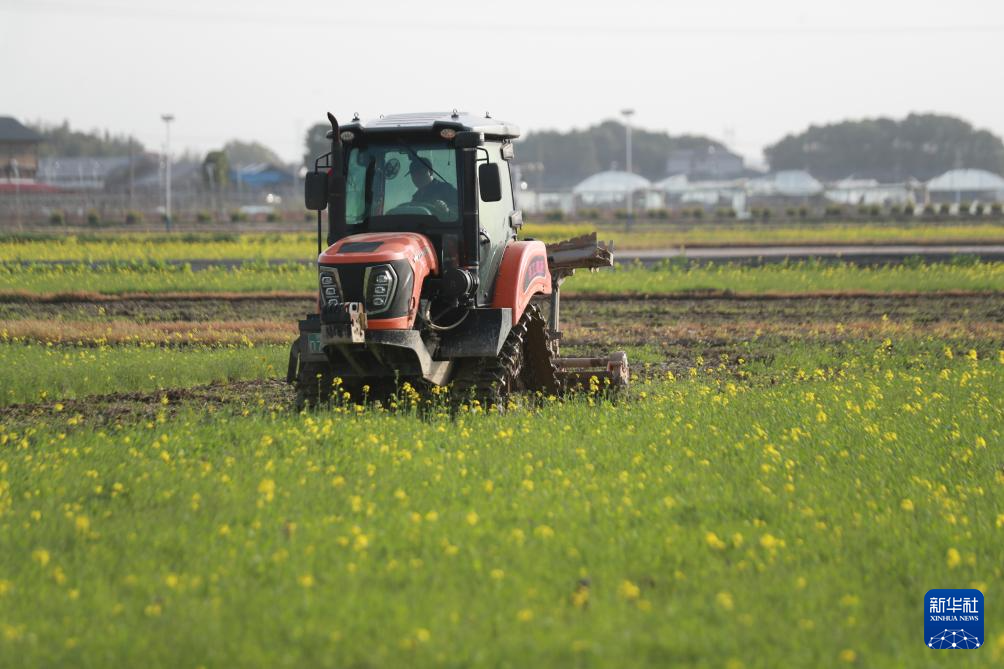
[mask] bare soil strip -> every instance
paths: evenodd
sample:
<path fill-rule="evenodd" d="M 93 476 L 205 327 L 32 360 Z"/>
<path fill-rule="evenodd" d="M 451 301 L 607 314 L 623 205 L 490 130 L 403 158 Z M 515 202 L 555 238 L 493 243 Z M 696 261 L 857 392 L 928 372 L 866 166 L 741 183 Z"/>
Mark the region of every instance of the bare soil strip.
<path fill-rule="evenodd" d="M 50 425 L 62 423 L 70 427 L 86 423 L 108 425 L 145 420 L 152 421 L 170 417 L 182 410 L 197 406 L 208 415 L 220 410 L 232 410 L 242 408 L 276 408 L 287 409 L 292 406 L 293 394 L 290 386 L 278 379 L 261 379 L 246 381 L 228 381 L 193 387 L 144 392 L 113 393 L 82 398 L 0 406 L 0 425 L 23 425 L 42 420 Z"/>
<path fill-rule="evenodd" d="M 952 293 L 828 295 L 766 296 L 736 296 L 680 295 L 643 297 L 619 295 L 570 296 L 562 301 L 563 320 L 573 329 L 580 323 L 615 322 L 629 326 L 639 322 L 656 323 L 685 321 L 722 322 L 753 320 L 795 322 L 846 321 L 879 319 L 886 315 L 889 319 L 923 322 L 954 320 L 1004 322 L 1004 295 L 961 292 Z M 121 320 L 136 324 L 183 322 L 191 323 L 268 322 L 280 321 L 292 324 L 316 308 L 313 294 L 300 296 L 216 297 L 196 300 L 166 296 L 70 301 L 0 301 L 0 321 L 34 320 L 51 321 L 53 329 L 72 321 L 111 322 Z"/>
<path fill-rule="evenodd" d="M 885 297 L 895 299 L 903 299 L 946 296 L 951 297 L 1004 297 L 1004 293 L 993 291 L 950 290 L 942 291 L 898 291 L 887 292 L 863 291 L 762 292 L 749 292 L 707 289 L 680 291 L 669 293 L 576 293 L 572 290 L 563 291 L 563 297 L 568 300 L 599 301 L 643 300 L 775 300 L 824 298 L 829 299 L 856 299 L 864 297 Z M 108 294 L 84 291 L 80 292 L 36 293 L 20 290 L 0 290 L 0 304 L 33 303 L 107 303 L 141 301 L 189 301 L 194 302 L 217 301 L 261 301 L 316 300 L 316 293 L 295 291 L 259 292 L 139 292 Z"/>

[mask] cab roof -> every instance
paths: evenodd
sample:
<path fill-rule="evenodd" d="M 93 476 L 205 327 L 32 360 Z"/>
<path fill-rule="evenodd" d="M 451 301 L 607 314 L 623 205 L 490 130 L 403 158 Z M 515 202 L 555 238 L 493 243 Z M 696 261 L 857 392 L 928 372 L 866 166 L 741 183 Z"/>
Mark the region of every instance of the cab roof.
<path fill-rule="evenodd" d="M 341 127 L 345 130 L 358 130 L 364 133 L 377 132 L 434 130 L 445 128 L 476 131 L 488 136 L 513 139 L 520 137 L 520 130 L 517 125 L 492 118 L 486 114 L 484 117 L 454 110 L 453 112 L 428 112 L 382 115 L 376 119 L 362 121 L 357 118 Z"/>

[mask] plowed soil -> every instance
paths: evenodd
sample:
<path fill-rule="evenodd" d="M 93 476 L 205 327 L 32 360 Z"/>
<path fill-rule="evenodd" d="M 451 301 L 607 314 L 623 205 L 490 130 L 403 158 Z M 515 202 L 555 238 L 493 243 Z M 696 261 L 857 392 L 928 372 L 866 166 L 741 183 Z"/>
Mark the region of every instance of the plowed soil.
<path fill-rule="evenodd" d="M 1004 299 L 995 295 L 953 294 L 887 296 L 808 295 L 795 297 L 695 296 L 648 298 L 619 298 L 615 296 L 564 299 L 562 305 L 563 351 L 570 356 L 628 349 L 634 376 L 688 369 L 699 355 L 709 360 L 769 359 L 785 341 L 811 339 L 829 341 L 878 337 L 927 336 L 978 343 L 990 353 L 1004 345 Z M 144 296 L 105 298 L 90 296 L 75 300 L 0 299 L 0 330 L 7 339 L 83 344 L 126 344 L 143 341 L 173 346 L 239 341 L 243 337 L 261 343 L 282 343 L 295 337 L 296 321 L 313 309 L 313 297 L 295 294 L 244 296 Z M 278 379 L 266 379 L 145 393 L 125 393 L 62 401 L 62 411 L 56 412 L 56 401 L 0 407 L 0 422 L 12 424 L 52 418 L 54 413 L 88 422 L 113 423 L 127 419 L 153 419 L 193 404 L 211 411 L 256 406 L 291 407 L 292 390 Z"/>

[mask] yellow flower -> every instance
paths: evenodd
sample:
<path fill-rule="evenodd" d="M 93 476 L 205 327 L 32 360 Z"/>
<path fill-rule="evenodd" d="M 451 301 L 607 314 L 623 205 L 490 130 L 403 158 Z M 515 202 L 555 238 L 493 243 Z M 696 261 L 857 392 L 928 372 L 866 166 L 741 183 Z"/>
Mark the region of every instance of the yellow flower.
<path fill-rule="evenodd" d="M 550 527 L 546 525 L 540 525 L 534 529 L 534 534 L 539 537 L 543 539 L 548 539 L 554 536 L 554 530 Z"/>
<path fill-rule="evenodd" d="M 902 510 L 910 512 L 914 511 L 914 505 L 912 501 L 908 498 L 902 500 L 900 505 Z"/>
<path fill-rule="evenodd" d="M 843 649 L 839 655 L 839 659 L 844 662 L 850 663 L 854 662 L 857 658 L 856 651 L 849 649 Z"/>
<path fill-rule="evenodd" d="M 715 532 L 710 531 L 705 534 L 705 540 L 709 547 L 715 550 L 723 550 L 727 547 L 726 543 L 719 538 Z"/>
<path fill-rule="evenodd" d="M 300 576 L 298 579 L 299 584 L 304 588 L 311 588 L 314 586 L 315 582 L 314 578 L 311 574 L 307 573 Z"/>
<path fill-rule="evenodd" d="M 477 513 L 471 510 L 466 516 L 466 521 L 469 525 L 473 526 L 478 523 L 479 517 Z"/>
<path fill-rule="evenodd" d="M 496 568 L 497 569 L 492 569 L 490 573 L 490 577 L 494 580 L 498 581 L 503 579 L 505 574 L 503 570 Z"/>
<path fill-rule="evenodd" d="M 768 550 L 772 550 L 776 548 L 784 546 L 784 542 L 780 540 L 769 533 L 762 536 L 760 540 L 760 543 L 762 547 Z"/>
<path fill-rule="evenodd" d="M 520 610 L 517 614 L 517 620 L 521 622 L 529 622 L 533 620 L 534 616 L 533 612 L 530 608 L 526 608 Z"/>
<path fill-rule="evenodd" d="M 571 600 L 573 605 L 577 608 L 583 608 L 588 604 L 590 592 L 589 586 L 581 585 L 572 593 Z"/>
<path fill-rule="evenodd" d="M 723 591 L 718 593 L 716 596 L 716 601 L 718 605 L 726 611 L 730 611 L 734 609 L 734 601 L 732 595 L 728 592 Z"/>
<path fill-rule="evenodd" d="M 629 580 L 623 580 L 620 584 L 617 591 L 619 596 L 624 599 L 630 601 L 636 600 L 640 595 L 640 588 L 635 584 Z"/>
<path fill-rule="evenodd" d="M 80 515 L 75 518 L 75 527 L 78 532 L 85 533 L 89 530 L 90 526 L 90 522 L 88 517 L 84 515 Z"/>
<path fill-rule="evenodd" d="M 162 606 L 158 603 L 151 603 L 145 607 L 144 612 L 148 617 L 159 617 L 162 613 Z"/>
<path fill-rule="evenodd" d="M 270 479 L 263 479 L 258 486 L 258 493 L 263 496 L 264 500 L 269 502 L 273 501 L 275 493 L 276 487 L 274 480 Z"/>
<path fill-rule="evenodd" d="M 424 643 L 428 642 L 431 637 L 429 630 L 422 628 L 418 628 L 415 633 L 415 637 L 419 642 Z"/>
<path fill-rule="evenodd" d="M 947 566 L 951 569 L 953 569 L 961 564 L 961 558 L 960 554 L 958 550 L 954 548 L 950 548 L 947 552 L 946 558 Z"/>
<path fill-rule="evenodd" d="M 32 554 L 32 559 L 37 562 L 40 566 L 45 567 L 49 563 L 51 558 L 50 554 L 47 550 L 43 549 L 36 549 Z"/>

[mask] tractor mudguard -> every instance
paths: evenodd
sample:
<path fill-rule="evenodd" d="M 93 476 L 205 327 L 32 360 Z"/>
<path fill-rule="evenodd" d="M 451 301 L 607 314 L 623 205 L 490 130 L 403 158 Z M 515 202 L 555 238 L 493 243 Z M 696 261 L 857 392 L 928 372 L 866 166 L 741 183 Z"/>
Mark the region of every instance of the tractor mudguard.
<path fill-rule="evenodd" d="M 510 243 L 505 250 L 496 281 L 492 305 L 496 308 L 512 308 L 512 323 L 518 323 L 533 296 L 539 294 L 549 295 L 552 291 L 552 283 L 548 263 L 546 245 L 539 241 L 520 241 Z"/>

